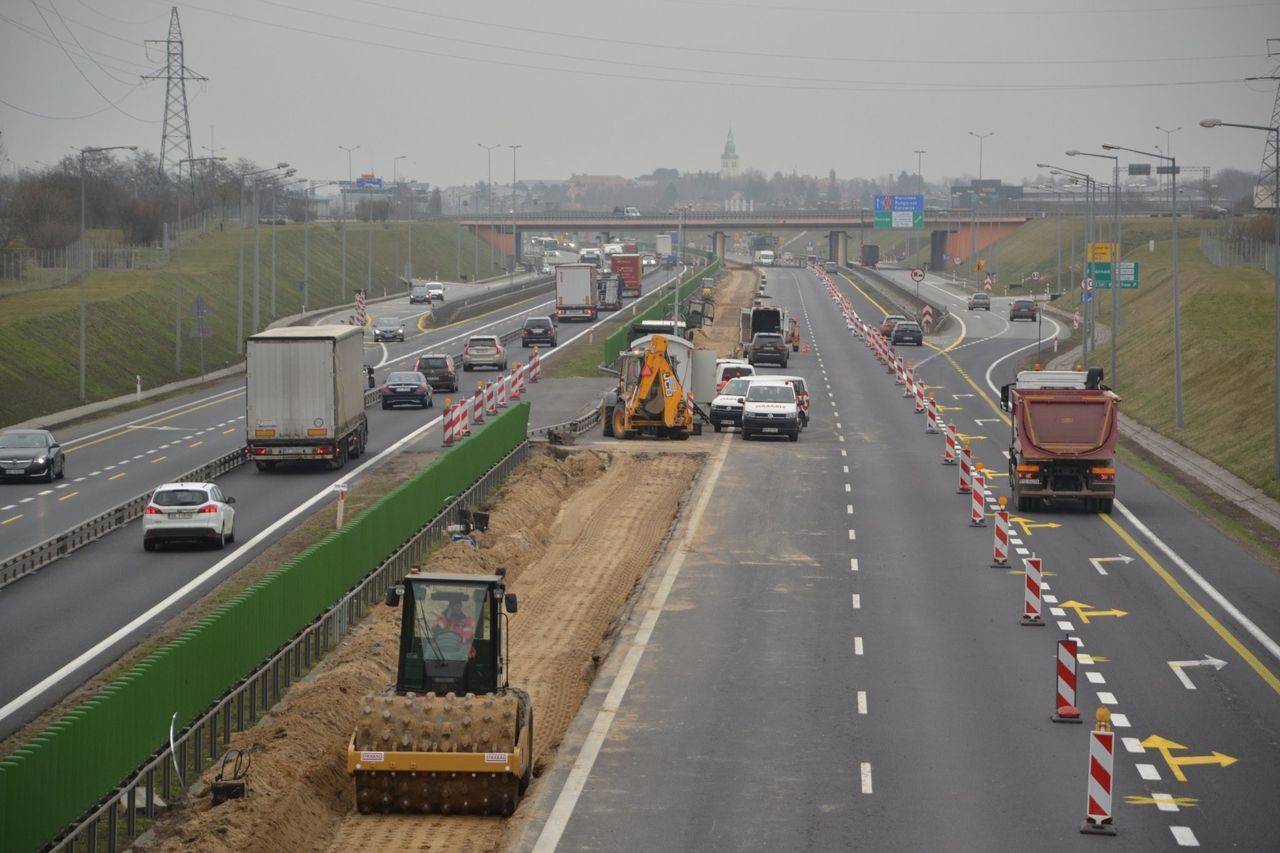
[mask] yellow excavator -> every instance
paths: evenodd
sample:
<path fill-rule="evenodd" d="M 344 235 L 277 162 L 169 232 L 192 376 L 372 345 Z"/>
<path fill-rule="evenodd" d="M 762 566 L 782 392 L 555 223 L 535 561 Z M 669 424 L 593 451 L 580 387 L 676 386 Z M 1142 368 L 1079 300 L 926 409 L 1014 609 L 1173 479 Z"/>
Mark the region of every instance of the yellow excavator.
<path fill-rule="evenodd" d="M 701 432 L 701 424 L 695 421 L 695 410 L 689 398 L 689 380 L 692 368 L 692 344 L 682 339 L 655 334 L 636 339 L 632 344 L 632 348 L 619 356 L 619 380 L 616 388 L 606 394 L 601 403 L 601 423 L 604 436 L 631 438 L 644 434 L 681 440 Z"/>
<path fill-rule="evenodd" d="M 517 612 L 516 594 L 505 592 L 505 569 L 491 575 L 412 573 L 388 591 L 386 604 L 402 607 L 396 683 L 380 695 L 366 694 L 361 718 L 348 744 L 347 770 L 355 779 L 357 809 L 364 815 L 374 812 L 511 815 L 532 778 L 533 710 L 528 694 L 507 685 L 503 638 L 506 616 Z"/>

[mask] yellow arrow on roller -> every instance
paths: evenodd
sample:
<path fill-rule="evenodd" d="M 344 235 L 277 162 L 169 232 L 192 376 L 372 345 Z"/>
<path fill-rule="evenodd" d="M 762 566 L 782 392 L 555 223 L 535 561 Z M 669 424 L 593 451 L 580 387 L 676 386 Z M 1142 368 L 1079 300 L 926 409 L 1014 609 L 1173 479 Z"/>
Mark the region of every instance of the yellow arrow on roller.
<path fill-rule="evenodd" d="M 1209 755 L 1174 756 L 1170 753 L 1174 750 L 1181 750 L 1189 748 L 1161 736 L 1153 734 L 1139 744 L 1144 747 L 1157 749 L 1161 754 L 1177 780 L 1183 782 L 1188 781 L 1181 768 L 1185 766 L 1202 765 L 1215 765 L 1226 767 L 1236 763 L 1238 759 L 1215 751 Z"/>
<path fill-rule="evenodd" d="M 1127 611 L 1117 609 L 1105 610 L 1097 610 L 1091 605 L 1072 600 L 1060 603 L 1059 607 L 1073 609 L 1084 624 L 1089 624 L 1092 618 L 1109 616 L 1119 618 L 1128 615 Z"/>

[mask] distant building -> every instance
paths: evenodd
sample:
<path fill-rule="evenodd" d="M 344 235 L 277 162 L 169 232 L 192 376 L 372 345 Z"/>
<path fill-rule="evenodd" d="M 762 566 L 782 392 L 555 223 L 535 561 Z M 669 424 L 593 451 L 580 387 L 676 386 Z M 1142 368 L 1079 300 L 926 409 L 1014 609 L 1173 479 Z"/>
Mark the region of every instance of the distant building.
<path fill-rule="evenodd" d="M 970 208 L 976 205 L 985 206 L 1007 202 L 1015 202 L 1023 198 L 1023 187 L 1019 185 L 1005 185 L 998 179 L 985 179 L 980 181 L 971 179 L 968 185 L 952 185 L 951 190 L 951 206 L 961 208 Z"/>
<path fill-rule="evenodd" d="M 728 179 L 737 177 L 739 170 L 739 161 L 733 136 L 732 129 L 730 129 L 727 138 L 726 143 L 721 158 L 720 178 L 724 179 Z"/>

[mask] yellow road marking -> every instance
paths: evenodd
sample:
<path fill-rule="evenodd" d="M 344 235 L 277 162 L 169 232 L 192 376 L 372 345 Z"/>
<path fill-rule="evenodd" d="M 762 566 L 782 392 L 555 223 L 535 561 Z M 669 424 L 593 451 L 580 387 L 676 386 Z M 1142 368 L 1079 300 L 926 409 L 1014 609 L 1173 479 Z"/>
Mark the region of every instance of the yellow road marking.
<path fill-rule="evenodd" d="M 79 494 L 79 491 L 74 491 L 63 495 L 58 498 L 59 501 L 64 501 L 75 496 Z"/>
<path fill-rule="evenodd" d="M 1115 532 L 1172 590 L 1189 607 L 1216 633 L 1276 692 L 1280 695 L 1280 678 L 1263 664 L 1260 660 L 1215 617 L 1188 592 L 1185 587 L 1123 528 L 1107 514 L 1098 514 L 1099 518 L 1112 528 Z"/>
<path fill-rule="evenodd" d="M 189 448 L 195 448 L 200 446 L 204 444 L 204 440 L 199 440 L 189 445 Z"/>
<path fill-rule="evenodd" d="M 1022 529 L 1024 536 L 1032 536 L 1032 530 L 1037 528 L 1052 529 L 1056 529 L 1062 526 L 1058 523 L 1052 522 L 1047 523 L 1041 522 L 1035 522 L 1030 519 L 1018 516 L 1010 516 L 1010 522 L 1018 524 Z"/>
<path fill-rule="evenodd" d="M 25 514 L 20 513 L 10 517 L 0 522 L 0 526 L 6 525 L 13 522 L 25 517 Z"/>
<path fill-rule="evenodd" d="M 1215 764 L 1225 768 L 1237 762 L 1236 758 L 1216 751 L 1209 755 L 1183 755 L 1175 756 L 1171 754 L 1173 750 L 1183 750 L 1187 747 L 1158 735 L 1153 734 L 1141 742 L 1141 746 L 1148 748 L 1154 748 L 1159 751 L 1177 780 L 1183 782 L 1188 781 L 1186 776 L 1182 771 L 1182 766 L 1203 765 Z"/>
<path fill-rule="evenodd" d="M 1181 796 L 1181 797 L 1166 796 L 1158 798 L 1135 795 L 1129 795 L 1124 798 L 1127 805 L 1160 805 L 1164 804 L 1173 805 L 1182 808 L 1188 808 L 1195 807 L 1199 802 L 1198 798 Z"/>
<path fill-rule="evenodd" d="M 232 432 L 236 432 L 238 428 L 233 427 L 227 429 L 222 432 L 223 435 L 231 434 Z"/>
<path fill-rule="evenodd" d="M 113 481 L 122 477 L 126 476 L 126 472 L 120 472 L 113 475 L 108 478 L 109 480 Z"/>
<path fill-rule="evenodd" d="M 71 453 L 133 432 L 137 430 L 161 424 L 172 419 L 213 406 L 220 404 L 243 394 L 242 390 L 228 396 L 192 407 L 143 424 L 135 424 L 118 431 L 67 449 L 66 452 Z"/>
<path fill-rule="evenodd" d="M 1079 619 L 1085 624 L 1090 624 L 1091 619 L 1099 617 L 1110 617 L 1121 618 L 1129 614 L 1125 611 L 1117 609 L 1103 610 L 1094 609 L 1092 605 L 1072 600 L 1060 603 L 1059 607 L 1075 610 Z"/>
<path fill-rule="evenodd" d="M 168 456 L 162 455 L 156 457 L 152 459 L 150 464 L 155 464 L 168 458 L 166 457 Z"/>
<path fill-rule="evenodd" d="M 1025 574 L 1025 569 L 1009 569 L 1008 574 L 1021 576 Z M 1056 576 L 1058 573 L 1044 569 L 1041 573 L 1043 577 L 1049 577 Z"/>

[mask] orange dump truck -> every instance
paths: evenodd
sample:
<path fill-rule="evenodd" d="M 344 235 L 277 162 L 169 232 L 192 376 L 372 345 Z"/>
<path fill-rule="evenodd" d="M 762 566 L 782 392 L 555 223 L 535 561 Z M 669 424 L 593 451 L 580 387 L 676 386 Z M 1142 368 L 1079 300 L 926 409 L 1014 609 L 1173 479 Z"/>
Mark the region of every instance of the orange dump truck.
<path fill-rule="evenodd" d="M 1082 500 L 1087 510 L 1110 514 L 1116 492 L 1114 455 L 1118 434 L 1118 405 L 1120 398 L 1102 383 L 1103 373 L 1099 367 L 1087 371 L 1020 371 L 1016 381 L 1001 387 L 1001 408 L 1010 413 L 1012 434 L 1009 452 L 1009 475 L 1013 504 L 1018 512 L 1033 512 L 1043 509 L 1045 501 Z"/>

